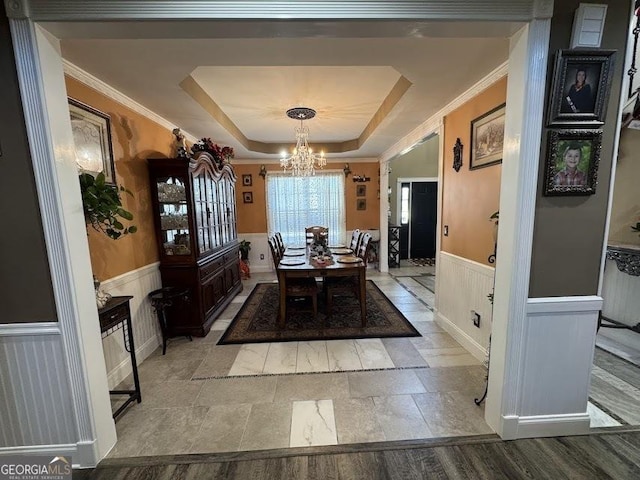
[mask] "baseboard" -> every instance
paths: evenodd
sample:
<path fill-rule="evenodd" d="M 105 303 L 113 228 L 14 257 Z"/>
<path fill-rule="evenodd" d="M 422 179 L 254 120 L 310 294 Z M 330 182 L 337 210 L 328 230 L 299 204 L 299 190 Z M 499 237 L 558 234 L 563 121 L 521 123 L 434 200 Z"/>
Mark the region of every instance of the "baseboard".
<path fill-rule="evenodd" d="M 538 416 L 502 416 L 502 431 L 500 435 L 503 440 L 509 440 L 527 438 L 545 437 L 589 434 L 590 428 L 590 416 L 586 413 L 572 414 L 542 415 Z"/>
<path fill-rule="evenodd" d="M 73 468 L 91 468 L 96 466 L 98 462 L 96 446 L 96 441 L 87 441 L 74 444 L 60 444 L 40 445 L 7 447 L 0 447 L 0 457 L 8 455 L 32 455 L 49 456 L 53 457 L 60 456 L 71 457 Z"/>
<path fill-rule="evenodd" d="M 108 384 L 110 389 L 112 389 L 132 373 L 132 367 L 129 355 L 127 355 L 122 361 L 122 362 L 112 369 L 108 374 Z M 142 361 L 152 354 L 161 344 L 161 340 L 160 337 L 151 337 L 141 346 L 136 349 L 136 359 L 138 364 L 142 363 Z"/>
<path fill-rule="evenodd" d="M 485 361 L 487 353 L 487 350 L 468 335 L 455 324 L 439 312 L 434 311 L 436 323 L 440 326 L 477 359 L 481 362 Z"/>

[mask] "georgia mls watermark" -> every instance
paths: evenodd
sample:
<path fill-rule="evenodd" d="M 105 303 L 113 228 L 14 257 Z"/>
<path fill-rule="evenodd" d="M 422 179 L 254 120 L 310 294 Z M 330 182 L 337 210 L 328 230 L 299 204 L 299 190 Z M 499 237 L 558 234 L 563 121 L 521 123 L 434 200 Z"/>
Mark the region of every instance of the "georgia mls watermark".
<path fill-rule="evenodd" d="M 39 455 L 12 455 L 0 457 L 0 480 L 72 480 L 72 462 L 70 456 L 55 456 L 55 457 Z"/>

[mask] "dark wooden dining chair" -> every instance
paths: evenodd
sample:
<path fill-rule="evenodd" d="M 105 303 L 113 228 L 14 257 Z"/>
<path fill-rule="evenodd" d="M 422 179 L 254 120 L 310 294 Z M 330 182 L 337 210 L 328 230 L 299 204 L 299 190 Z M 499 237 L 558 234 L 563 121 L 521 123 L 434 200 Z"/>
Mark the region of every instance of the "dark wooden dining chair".
<path fill-rule="evenodd" d="M 307 246 L 311 244 L 315 238 L 322 236 L 326 237 L 328 242 L 328 227 L 320 226 L 311 226 L 305 228 L 306 242 Z"/>
<path fill-rule="evenodd" d="M 356 254 L 359 244 L 361 239 L 362 233 L 359 229 L 355 229 L 352 233 L 351 242 L 350 240 L 349 248 Z"/>
<path fill-rule="evenodd" d="M 334 295 L 343 293 L 352 294 L 360 301 L 360 279 L 359 275 L 345 277 L 337 277 L 333 278 L 329 277 L 325 278 L 323 285 L 325 300 L 327 307 L 327 315 L 330 316 L 332 312 Z M 360 240 L 356 250 L 354 250 L 354 255 L 361 259 L 366 268 L 368 253 L 372 236 L 367 232 L 360 234 Z"/>
<path fill-rule="evenodd" d="M 315 278 L 302 277 L 304 278 L 291 278 L 287 279 L 286 284 L 285 296 L 288 298 L 297 299 L 311 297 L 312 308 L 314 319 L 317 317 L 317 299 L 318 287 Z M 276 270 L 276 272 L 283 257 L 279 252 L 275 237 L 270 237 L 268 240 L 269 245 Z M 280 282 L 280 277 L 278 274 L 278 282 Z"/>
<path fill-rule="evenodd" d="M 276 232 L 273 237 L 275 240 L 281 256 L 283 255 L 286 248 L 283 241 L 282 236 L 280 232 Z"/>

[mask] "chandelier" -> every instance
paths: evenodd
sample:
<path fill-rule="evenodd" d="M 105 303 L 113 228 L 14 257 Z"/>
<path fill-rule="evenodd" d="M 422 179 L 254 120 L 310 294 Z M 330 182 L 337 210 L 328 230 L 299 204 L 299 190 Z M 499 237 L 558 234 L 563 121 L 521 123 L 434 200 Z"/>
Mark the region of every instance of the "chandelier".
<path fill-rule="evenodd" d="M 284 153 L 280 163 L 285 172 L 290 170 L 293 176 L 305 176 L 314 175 L 316 168 L 324 168 L 326 165 L 326 160 L 322 151 L 319 155 L 313 152 L 308 143 L 309 129 L 303 124 L 304 120 L 308 120 L 316 116 L 316 111 L 310 108 L 302 107 L 288 109 L 286 113 L 288 117 L 296 120 L 300 120 L 300 126 L 295 128 L 296 145 L 291 155 L 287 157 Z"/>

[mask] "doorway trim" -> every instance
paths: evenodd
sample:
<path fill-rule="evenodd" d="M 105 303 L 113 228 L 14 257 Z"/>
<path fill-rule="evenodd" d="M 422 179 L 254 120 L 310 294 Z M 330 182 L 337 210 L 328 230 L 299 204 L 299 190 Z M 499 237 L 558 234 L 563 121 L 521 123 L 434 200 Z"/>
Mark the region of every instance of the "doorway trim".
<path fill-rule="evenodd" d="M 396 181 L 396 208 L 397 206 L 396 217 L 399 221 L 401 217 L 401 183 L 418 183 L 422 182 L 437 183 L 437 195 L 439 200 L 441 193 L 438 177 L 399 177 Z M 437 241 L 440 235 L 440 227 L 439 223 L 440 217 L 440 204 L 438 204 L 436 214 L 436 250 L 435 254 L 437 259 L 438 253 L 439 242 Z M 411 252 L 411 221 L 409 224 L 409 240 L 408 251 Z M 401 226 L 400 220 L 397 224 Z"/>

